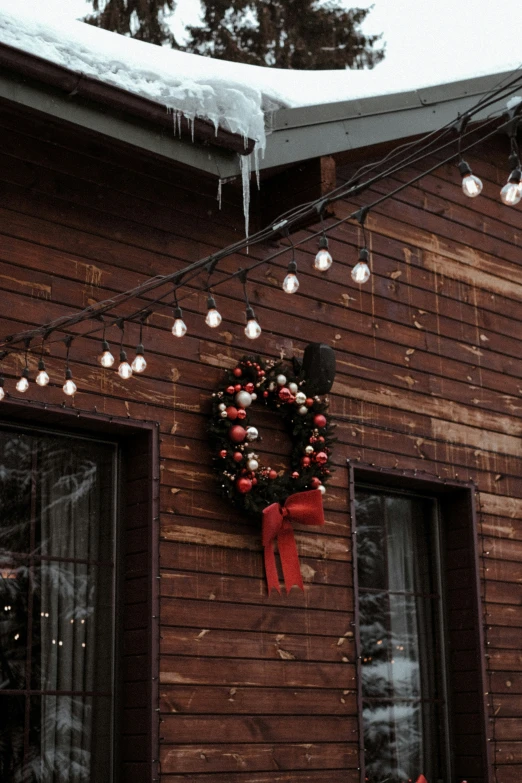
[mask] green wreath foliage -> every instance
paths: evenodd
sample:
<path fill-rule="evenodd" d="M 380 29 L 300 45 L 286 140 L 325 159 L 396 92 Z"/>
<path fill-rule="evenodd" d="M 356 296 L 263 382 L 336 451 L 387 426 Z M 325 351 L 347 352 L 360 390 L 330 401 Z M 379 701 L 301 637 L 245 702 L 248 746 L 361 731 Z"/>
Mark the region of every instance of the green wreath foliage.
<path fill-rule="evenodd" d="M 212 394 L 212 413 L 209 427 L 210 443 L 222 495 L 241 510 L 260 519 L 264 508 L 275 502 L 283 504 L 288 496 L 294 493 L 316 488 L 324 492 L 324 487 L 331 475 L 330 452 L 334 440 L 327 399 L 308 395 L 306 380 L 297 375 L 293 364 L 287 361 L 264 360 L 257 356 L 243 356 L 233 369 L 227 372 L 221 387 Z M 257 458 L 256 446 L 261 437 L 250 440 L 246 438 L 235 443 L 231 438 L 231 429 L 240 426 L 246 431 L 251 425 L 250 409 L 256 405 L 262 405 L 282 417 L 292 440 L 290 470 L 277 472 L 268 465 L 263 467 Z M 252 404 L 244 407 L 237 402 L 238 392 L 246 392 L 254 397 Z M 253 458 L 258 464 L 257 469 L 249 469 L 248 464 Z M 280 377 L 285 376 L 285 384 L 278 383 Z"/>

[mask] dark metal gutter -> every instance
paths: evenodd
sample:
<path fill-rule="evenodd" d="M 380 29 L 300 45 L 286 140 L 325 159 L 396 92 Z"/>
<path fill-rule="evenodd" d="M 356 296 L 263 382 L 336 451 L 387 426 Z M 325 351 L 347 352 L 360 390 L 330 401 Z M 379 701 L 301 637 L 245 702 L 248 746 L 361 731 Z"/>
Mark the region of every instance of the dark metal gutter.
<path fill-rule="evenodd" d="M 165 106 L 94 78 L 74 71 L 0 42 L 0 67 L 61 90 L 73 101 L 76 96 L 83 98 L 162 127 L 174 129 L 173 116 Z M 196 117 L 192 131 L 192 121 L 184 116 L 181 123 L 181 132 L 190 140 L 246 155 L 254 149 L 255 142 L 221 128 L 216 133 L 213 123 Z"/>

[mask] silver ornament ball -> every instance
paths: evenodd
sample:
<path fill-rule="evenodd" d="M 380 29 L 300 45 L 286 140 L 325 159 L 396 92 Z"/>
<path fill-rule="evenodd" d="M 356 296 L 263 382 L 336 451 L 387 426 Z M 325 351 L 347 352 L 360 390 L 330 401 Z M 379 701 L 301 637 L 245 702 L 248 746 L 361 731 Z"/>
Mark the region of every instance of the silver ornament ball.
<path fill-rule="evenodd" d="M 326 487 L 325 486 L 321 484 L 318 488 L 322 495 L 324 495 L 326 491 Z"/>
<path fill-rule="evenodd" d="M 226 405 L 224 403 L 220 403 L 218 407 L 220 411 L 226 410 Z"/>
<path fill-rule="evenodd" d="M 257 428 L 253 427 L 248 427 L 246 430 L 246 439 L 249 441 L 253 441 L 257 439 L 259 434 Z"/>
<path fill-rule="evenodd" d="M 226 410 L 222 410 L 221 412 L 220 410 L 220 416 L 223 418 L 227 418 L 227 414 Z"/>
<path fill-rule="evenodd" d="M 305 447 L 305 453 L 308 455 L 312 454 L 314 451 L 314 450 L 313 446 L 309 445 Z"/>
<path fill-rule="evenodd" d="M 256 471 L 258 469 L 259 465 L 258 461 L 254 459 L 250 459 L 247 463 L 247 466 L 248 470 L 252 471 Z"/>
<path fill-rule="evenodd" d="M 308 408 L 305 406 L 301 406 L 298 410 L 299 415 L 304 416 L 308 413 Z"/>
<path fill-rule="evenodd" d="M 292 382 L 287 386 L 293 395 L 296 395 L 298 391 L 298 387 L 296 383 Z"/>
<path fill-rule="evenodd" d="M 306 395 L 302 392 L 297 392 L 296 397 L 296 404 L 300 405 L 304 405 L 306 401 Z"/>
<path fill-rule="evenodd" d="M 252 398 L 251 394 L 243 390 L 238 392 L 235 397 L 235 401 L 237 406 L 241 408 L 246 408 L 250 406 L 252 402 Z"/>
<path fill-rule="evenodd" d="M 285 386 L 287 380 L 285 375 L 281 374 L 277 376 L 277 384 L 280 386 Z"/>

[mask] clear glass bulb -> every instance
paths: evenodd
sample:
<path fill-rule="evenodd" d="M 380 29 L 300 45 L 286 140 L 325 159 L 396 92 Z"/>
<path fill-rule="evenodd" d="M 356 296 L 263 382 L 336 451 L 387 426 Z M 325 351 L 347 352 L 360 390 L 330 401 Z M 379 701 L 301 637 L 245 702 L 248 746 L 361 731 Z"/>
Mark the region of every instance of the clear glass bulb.
<path fill-rule="evenodd" d="M 256 319 L 249 319 L 246 325 L 244 331 L 246 336 L 250 339 L 257 339 L 260 335 L 262 331 L 260 326 Z"/>
<path fill-rule="evenodd" d="M 462 187 L 463 193 L 470 198 L 474 198 L 481 194 L 483 188 L 483 184 L 481 180 L 476 176 L 472 174 L 468 174 L 462 178 Z"/>
<path fill-rule="evenodd" d="M 370 277 L 370 270 L 367 263 L 363 261 L 359 261 L 353 268 L 351 272 L 352 279 L 357 283 L 362 284 L 366 283 Z"/>
<path fill-rule="evenodd" d="M 77 391 L 77 387 L 73 380 L 69 378 L 65 382 L 63 386 L 63 390 L 65 394 L 69 396 L 73 396 L 76 392 Z"/>
<path fill-rule="evenodd" d="M 213 309 L 208 310 L 205 320 L 205 322 L 209 327 L 214 328 L 218 327 L 222 321 L 222 317 L 216 308 L 211 308 Z"/>
<path fill-rule="evenodd" d="M 296 274 L 291 272 L 286 275 L 282 286 L 285 293 L 292 294 L 298 291 L 299 285 L 299 281 Z"/>
<path fill-rule="evenodd" d="M 131 366 L 132 370 L 137 373 L 143 373 L 147 366 L 147 362 L 142 354 L 137 354 L 134 359 Z"/>
<path fill-rule="evenodd" d="M 511 206 L 518 204 L 522 198 L 522 183 L 512 182 L 508 182 L 501 190 L 500 194 L 502 202 L 506 205 Z"/>
<path fill-rule="evenodd" d="M 16 384 L 16 390 L 22 393 L 26 392 L 29 387 L 29 383 L 28 379 L 24 376 L 21 376 Z"/>
<path fill-rule="evenodd" d="M 332 256 L 326 248 L 321 248 L 318 252 L 315 258 L 314 263 L 314 268 L 319 271 L 327 271 L 331 266 L 333 262 Z"/>
<path fill-rule="evenodd" d="M 105 350 L 98 358 L 100 365 L 105 368 L 109 368 L 114 365 L 115 359 L 110 350 Z"/>
<path fill-rule="evenodd" d="M 5 392 L 3 386 L 0 386 L 0 401 L 4 399 L 5 397 Z"/>
<path fill-rule="evenodd" d="M 173 325 L 172 330 L 172 334 L 177 337 L 183 337 L 187 331 L 187 327 L 182 318 L 176 318 Z"/>
<path fill-rule="evenodd" d="M 125 360 L 120 363 L 118 369 L 118 373 L 121 378 L 125 380 L 130 378 L 132 376 L 133 372 L 131 365 Z"/>
<path fill-rule="evenodd" d="M 35 380 L 38 385 L 43 386 L 41 387 L 46 386 L 49 382 L 50 378 L 46 371 L 43 369 L 38 372 L 38 373 Z"/>

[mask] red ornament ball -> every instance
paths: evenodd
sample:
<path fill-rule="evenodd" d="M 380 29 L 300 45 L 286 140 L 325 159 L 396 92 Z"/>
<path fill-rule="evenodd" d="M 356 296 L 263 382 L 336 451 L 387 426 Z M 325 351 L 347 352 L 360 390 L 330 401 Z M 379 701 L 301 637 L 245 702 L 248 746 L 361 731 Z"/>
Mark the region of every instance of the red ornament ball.
<path fill-rule="evenodd" d="M 235 387 L 231 385 L 226 388 L 226 393 L 230 395 L 234 394 L 235 389 L 233 388 Z"/>
<path fill-rule="evenodd" d="M 252 484 L 253 486 L 257 485 L 258 481 L 256 477 L 255 477 L 253 478 L 252 479 Z"/>
<path fill-rule="evenodd" d="M 265 371 L 263 369 L 259 369 L 257 374 L 258 374 L 259 377 L 263 377 L 265 375 Z"/>
<path fill-rule="evenodd" d="M 311 457 L 305 456 L 301 459 L 301 464 L 303 467 L 307 467 L 309 466 L 311 461 L 310 458 Z"/>
<path fill-rule="evenodd" d="M 229 439 L 236 443 L 240 443 L 244 441 L 246 436 L 246 431 L 241 425 L 235 425 L 229 428 Z"/>
<path fill-rule="evenodd" d="M 309 440 L 310 443 L 313 444 L 317 442 L 317 437 L 313 436 L 311 436 Z"/>
<path fill-rule="evenodd" d="M 319 428 L 325 427 L 327 422 L 326 417 L 322 414 L 316 414 L 314 417 L 313 421 L 315 426 Z"/>
<path fill-rule="evenodd" d="M 310 482 L 310 486 L 314 489 L 316 489 L 320 486 L 321 482 L 319 478 L 317 477 L 313 477 Z"/>
<path fill-rule="evenodd" d="M 245 494 L 251 491 L 252 487 L 252 482 L 249 478 L 245 477 L 240 477 L 236 482 L 236 488 L 240 493 Z"/>
<path fill-rule="evenodd" d="M 233 406 L 229 406 L 226 410 L 227 416 L 229 419 L 234 420 L 238 417 L 238 409 Z"/>
<path fill-rule="evenodd" d="M 320 436 L 319 435 L 318 440 L 320 443 L 324 443 L 325 442 L 325 438 L 322 436 Z"/>
<path fill-rule="evenodd" d="M 241 384 L 236 384 L 234 387 L 234 391 L 237 392 L 241 391 L 242 389 L 242 388 Z"/>
<path fill-rule="evenodd" d="M 292 478 L 295 479 L 299 478 L 299 473 L 296 471 L 295 470 L 292 474 Z"/>
<path fill-rule="evenodd" d="M 317 453 L 315 458 L 317 463 L 321 465 L 325 465 L 328 460 L 328 455 L 324 452 L 322 451 Z"/>
<path fill-rule="evenodd" d="M 307 398 L 305 404 L 308 407 L 312 407 L 314 402 L 315 401 L 311 398 Z"/>
<path fill-rule="evenodd" d="M 242 371 L 240 367 L 236 367 L 233 371 L 233 375 L 236 377 L 241 377 L 242 373 Z"/>
<path fill-rule="evenodd" d="M 268 474 L 268 477 L 273 480 L 273 479 L 277 478 L 277 472 L 273 469 L 271 469 Z"/>
<path fill-rule="evenodd" d="M 224 459 L 227 455 L 227 451 L 224 449 L 223 448 L 220 452 L 220 457 Z"/>
<path fill-rule="evenodd" d="M 244 409 L 238 409 L 237 414 L 237 418 L 241 420 L 245 419 L 247 415 L 246 410 Z"/>
<path fill-rule="evenodd" d="M 292 396 L 292 395 L 290 391 L 287 387 L 282 387 L 279 391 L 279 398 L 284 402 L 289 402 Z"/>
<path fill-rule="evenodd" d="M 263 393 L 264 398 L 267 398 L 269 395 L 269 393 L 266 389 Z"/>
<path fill-rule="evenodd" d="M 246 384 L 244 388 L 248 393 L 252 393 L 255 391 L 255 387 L 253 383 L 251 382 L 250 382 Z"/>
<path fill-rule="evenodd" d="M 243 459 L 243 454 L 240 452 L 235 452 L 233 456 L 233 460 L 238 463 L 242 461 Z"/>

